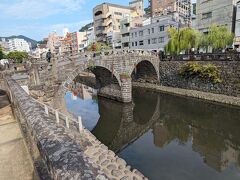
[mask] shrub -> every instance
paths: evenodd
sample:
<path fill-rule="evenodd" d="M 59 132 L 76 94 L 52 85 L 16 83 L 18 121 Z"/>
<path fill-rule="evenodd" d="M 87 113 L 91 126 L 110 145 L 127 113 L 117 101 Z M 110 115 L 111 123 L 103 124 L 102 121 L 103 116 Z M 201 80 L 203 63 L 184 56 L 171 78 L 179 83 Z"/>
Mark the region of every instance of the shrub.
<path fill-rule="evenodd" d="M 89 66 L 88 64 L 88 68 L 91 72 L 92 71 L 97 67 L 95 65 L 91 64 Z"/>
<path fill-rule="evenodd" d="M 222 81 L 220 78 L 220 72 L 217 66 L 216 66 L 212 64 L 202 65 L 198 63 L 194 62 L 190 62 L 190 63 L 185 64 L 180 70 L 179 74 L 184 78 L 193 78 L 197 77 L 202 79 L 203 80 L 207 80 L 215 84 L 217 83 L 221 83 Z"/>
<path fill-rule="evenodd" d="M 120 74 L 120 78 L 122 79 L 126 79 L 131 77 L 130 76 L 127 72 L 123 72 L 125 73 Z"/>

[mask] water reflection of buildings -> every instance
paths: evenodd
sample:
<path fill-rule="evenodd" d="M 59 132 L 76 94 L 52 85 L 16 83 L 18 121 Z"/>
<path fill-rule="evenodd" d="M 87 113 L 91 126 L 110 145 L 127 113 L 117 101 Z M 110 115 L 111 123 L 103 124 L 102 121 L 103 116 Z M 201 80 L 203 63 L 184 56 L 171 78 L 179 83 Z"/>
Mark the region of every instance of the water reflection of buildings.
<path fill-rule="evenodd" d="M 240 146 L 233 145 L 231 141 L 225 139 L 215 132 L 214 131 L 204 130 L 200 128 L 190 128 L 186 122 L 185 126 L 186 125 L 190 130 L 188 137 L 192 136 L 192 149 L 200 154 L 203 158 L 204 163 L 216 170 L 216 171 L 221 172 L 223 171 L 232 164 L 235 164 L 236 166 L 240 166 L 239 159 L 240 161 L 240 149 L 239 151 Z M 154 144 L 162 149 L 171 142 L 175 139 L 182 141 L 180 136 L 183 134 L 186 134 L 186 132 L 183 132 L 185 128 L 180 128 L 174 130 L 170 128 L 174 126 L 169 127 L 169 124 L 167 125 L 163 122 L 158 121 L 153 126 L 153 130 Z M 181 119 L 177 122 L 181 123 Z M 177 134 L 173 132 L 178 132 L 178 136 Z"/>
<path fill-rule="evenodd" d="M 216 134 L 211 134 L 209 135 L 213 137 L 207 138 L 209 137 L 204 136 L 206 132 L 200 132 L 203 131 L 196 128 L 193 128 L 193 142 L 192 146 L 194 151 L 199 152 L 204 159 L 204 162 L 209 166 L 220 172 L 224 171 L 229 165 L 234 164 L 238 164 L 238 158 L 240 158 L 240 151 L 233 147 L 234 145 L 228 140 L 226 140 L 222 138 L 216 137 L 221 135 Z"/>
<path fill-rule="evenodd" d="M 85 100 L 92 99 L 94 95 L 95 96 L 97 94 L 97 90 L 94 89 L 83 84 L 79 83 L 75 83 L 71 89 L 71 99 L 73 100 L 77 100 L 77 96 L 78 97 L 81 99 Z"/>

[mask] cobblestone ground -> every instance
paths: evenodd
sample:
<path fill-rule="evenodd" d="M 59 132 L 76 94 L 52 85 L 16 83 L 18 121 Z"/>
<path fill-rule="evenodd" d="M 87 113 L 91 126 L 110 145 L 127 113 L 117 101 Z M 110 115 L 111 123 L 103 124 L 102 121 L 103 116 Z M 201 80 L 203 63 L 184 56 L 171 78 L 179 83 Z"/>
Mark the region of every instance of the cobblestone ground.
<path fill-rule="evenodd" d="M 14 118 L 12 113 L 11 106 L 10 106 L 7 98 L 0 98 L 0 180 L 27 180 L 34 179 L 33 167 L 26 147 L 18 124 Z"/>

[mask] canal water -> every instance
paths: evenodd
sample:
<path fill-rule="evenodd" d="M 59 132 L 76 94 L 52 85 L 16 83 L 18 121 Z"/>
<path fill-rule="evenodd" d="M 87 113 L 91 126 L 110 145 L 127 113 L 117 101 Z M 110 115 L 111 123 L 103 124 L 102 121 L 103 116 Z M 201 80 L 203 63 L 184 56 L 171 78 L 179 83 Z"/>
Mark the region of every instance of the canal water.
<path fill-rule="evenodd" d="M 240 109 L 222 105 L 209 103 L 194 99 L 159 93 L 144 89 L 137 88 L 133 89 L 133 103 L 129 104 L 124 104 L 102 98 L 97 98 L 95 90 L 84 85 L 79 85 L 74 91 L 66 93 L 65 98 L 66 106 L 69 112 L 76 116 L 82 116 L 84 126 L 90 130 L 98 139 L 121 157 L 126 160 L 129 165 L 139 170 L 150 179 L 155 180 L 240 180 Z"/>

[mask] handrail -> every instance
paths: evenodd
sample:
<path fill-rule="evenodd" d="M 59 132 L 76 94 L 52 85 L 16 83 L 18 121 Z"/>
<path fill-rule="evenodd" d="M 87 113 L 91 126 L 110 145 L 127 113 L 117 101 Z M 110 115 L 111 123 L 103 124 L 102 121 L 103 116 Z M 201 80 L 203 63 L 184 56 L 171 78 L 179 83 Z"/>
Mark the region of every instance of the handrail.
<path fill-rule="evenodd" d="M 49 113 L 53 113 L 51 114 L 55 115 L 56 121 L 58 125 L 60 122 L 61 115 L 65 120 L 65 124 L 68 129 L 70 128 L 70 121 L 71 121 L 78 124 L 78 129 L 80 133 L 84 128 L 82 124 L 82 120 L 81 116 L 78 116 L 78 120 L 77 120 L 73 118 L 68 117 L 70 116 L 63 114 L 65 113 L 59 112 L 59 110 L 54 108 L 39 101 L 30 96 L 33 100 L 39 104 L 40 104 L 40 106 L 44 108 L 46 116 L 47 115 L 49 115 Z"/>

